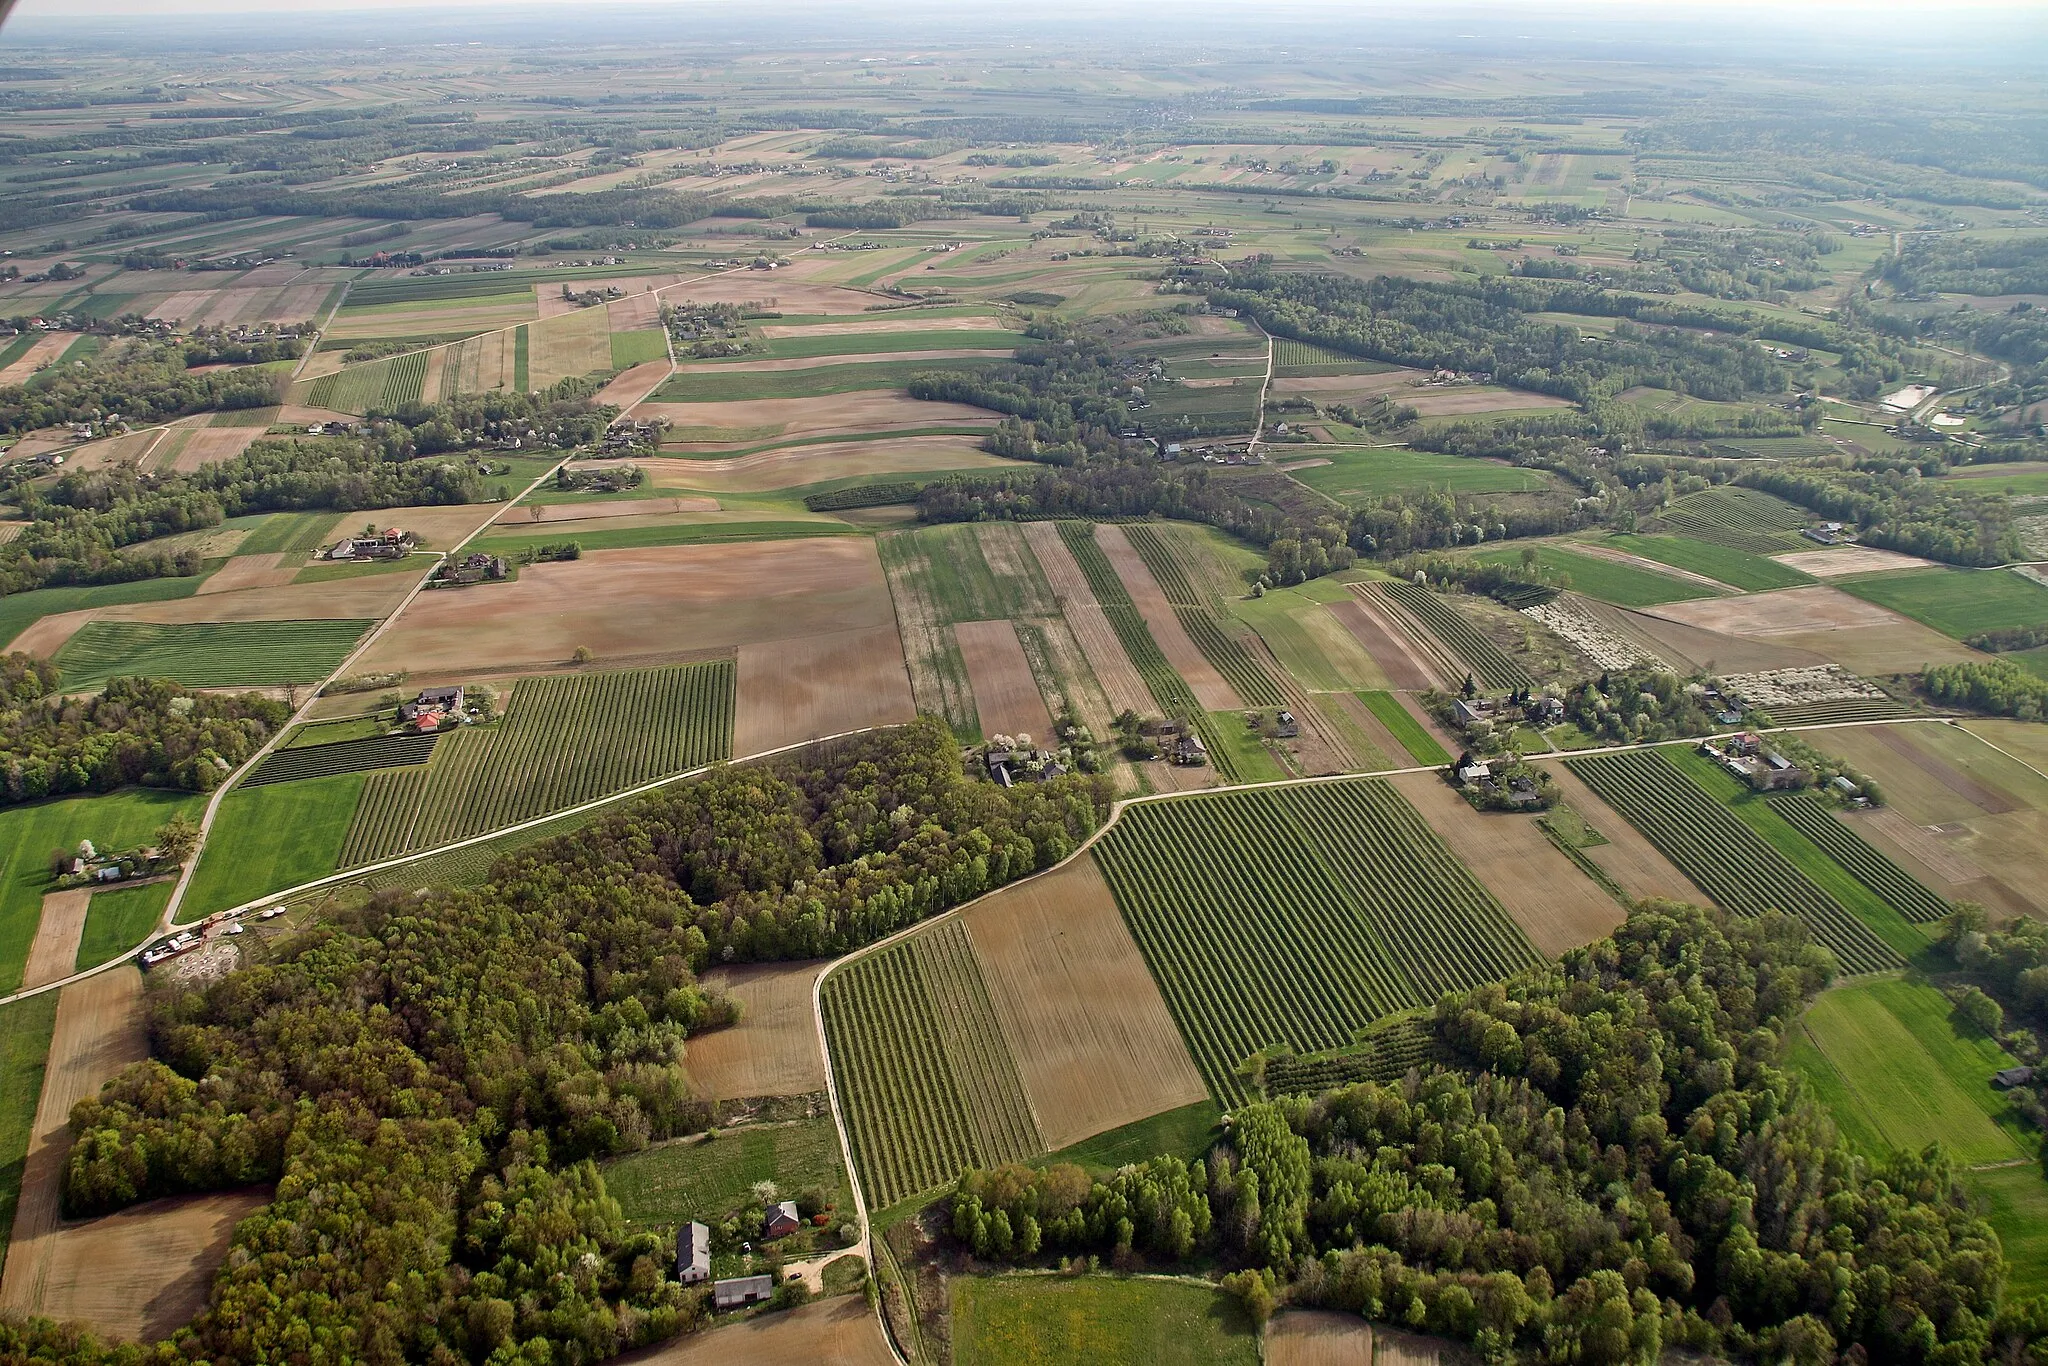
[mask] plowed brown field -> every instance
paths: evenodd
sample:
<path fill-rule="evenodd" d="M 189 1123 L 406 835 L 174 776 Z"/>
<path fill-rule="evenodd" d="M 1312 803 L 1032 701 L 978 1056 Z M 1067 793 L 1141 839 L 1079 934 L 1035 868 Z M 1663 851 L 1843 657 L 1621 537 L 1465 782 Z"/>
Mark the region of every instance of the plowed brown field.
<path fill-rule="evenodd" d="M 892 619 L 887 625 L 746 644 L 739 646 L 735 753 L 743 755 L 862 728 L 906 723 L 916 716 L 899 633 Z"/>
<path fill-rule="evenodd" d="M 861 1295 L 845 1295 L 814 1302 L 788 1312 L 772 1313 L 687 1336 L 657 1347 L 615 1358 L 619 1366 L 793 1366 L 897 1366 L 879 1324 Z"/>
<path fill-rule="evenodd" d="M 685 1065 L 697 1093 L 709 1099 L 730 1100 L 769 1095 L 801 1095 L 826 1089 L 825 1066 L 811 1009 L 811 987 L 820 965 L 814 961 L 712 968 L 703 977 L 705 985 L 725 992 L 740 1002 L 744 1009 L 739 1024 L 691 1037 Z"/>
<path fill-rule="evenodd" d="M 984 735 L 1027 733 L 1043 744 L 1051 739 L 1052 721 L 1011 621 L 960 622 L 953 628 L 974 696 L 976 709 Z"/>
<path fill-rule="evenodd" d="M 1268 1366 L 1374 1366 L 1374 1331 L 1372 1325 L 1358 1315 L 1327 1311 L 1290 1309 L 1271 1321 L 1265 1338 L 1265 1358 Z"/>
<path fill-rule="evenodd" d="M 92 887 L 83 887 L 48 893 L 43 896 L 37 930 L 28 955 L 21 986 L 29 988 L 60 980 L 73 972 L 92 894 Z"/>
<path fill-rule="evenodd" d="M 1006 889 L 965 911 L 964 920 L 1042 1137 L 1054 1150 L 1111 1128 L 1203 1099 L 1207 1092 L 1093 859 L 1084 855 L 1055 872 Z"/>

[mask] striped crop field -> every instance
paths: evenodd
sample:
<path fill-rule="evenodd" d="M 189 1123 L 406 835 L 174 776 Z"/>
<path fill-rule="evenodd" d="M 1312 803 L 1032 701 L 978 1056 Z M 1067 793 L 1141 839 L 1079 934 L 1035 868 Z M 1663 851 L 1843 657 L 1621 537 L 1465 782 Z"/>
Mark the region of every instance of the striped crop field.
<path fill-rule="evenodd" d="M 1217 620 L 1184 572 L 1184 568 L 1156 527 L 1137 524 L 1124 527 L 1125 536 L 1162 590 L 1191 641 L 1248 705 L 1259 707 L 1285 707 L 1289 699 L 1264 663 Z"/>
<path fill-rule="evenodd" d="M 374 409 L 386 411 L 421 400 L 428 353 L 419 351 L 405 355 L 352 367 L 312 381 L 306 397 L 310 405 L 340 412 L 361 414 Z"/>
<path fill-rule="evenodd" d="M 878 1211 L 950 1181 L 965 1167 L 987 1167 L 1034 1155 L 1044 1148 L 963 922 L 953 917 L 833 972 L 823 983 L 821 1002 L 834 1072 L 868 1203 Z"/>
<path fill-rule="evenodd" d="M 1109 560 L 1095 540 L 1093 523 L 1061 520 L 1057 530 L 1089 584 L 1102 611 L 1163 715 L 1189 717 L 1200 731 L 1213 763 L 1226 780 L 1236 782 L 1241 778 L 1228 749 L 1209 722 L 1199 700 L 1164 655 Z"/>
<path fill-rule="evenodd" d="M 1506 690 L 1534 687 L 1533 678 L 1434 591 L 1416 584 L 1394 581 L 1378 585 L 1383 593 L 1422 624 L 1467 665 L 1483 687 Z"/>
<path fill-rule="evenodd" d="M 1858 917 L 1817 884 L 1747 824 L 1656 751 L 1642 750 L 1566 760 L 1566 765 L 1643 833 L 1676 866 L 1723 908 L 1745 916 L 1779 908 L 1805 921 L 1819 942 L 1834 952 L 1846 973 L 1863 973 L 1902 966 L 1905 961 Z"/>
<path fill-rule="evenodd" d="M 374 773 L 367 780 L 339 862 L 347 868 L 433 847 L 555 811 L 731 755 L 736 674 L 731 660 L 659 668 L 527 678 L 516 685 L 503 720 L 495 726 L 455 731 L 426 764 Z"/>
<path fill-rule="evenodd" d="M 283 749 L 271 752 L 241 784 L 244 788 L 336 774 L 424 764 L 431 758 L 439 733 L 384 735 Z"/>
<path fill-rule="evenodd" d="M 1397 1010 L 1433 1002 L 1438 993 L 1501 978 L 1540 958 L 1506 913 L 1390 786 L 1378 780 L 1361 780 L 1195 797 L 1131 806 L 1096 849 L 1104 874 L 1206 1082 L 1221 1103 L 1235 1103 L 1248 1093 L 1238 1068 L 1253 1054 L 1278 1044 L 1306 1054 L 1346 1046 L 1358 1030 Z"/>
<path fill-rule="evenodd" d="M 1824 803 L 1806 793 L 1772 799 L 1771 808 L 1854 877 L 1911 922 L 1924 924 L 1944 919 L 1953 908 L 1851 829 L 1834 818 Z"/>
<path fill-rule="evenodd" d="M 1812 520 L 1809 514 L 1791 504 L 1759 490 L 1733 486 L 1718 486 L 1689 494 L 1673 502 L 1661 515 L 1667 525 L 1698 539 L 1728 548 L 1766 554 L 1813 547 L 1796 533 Z"/>
<path fill-rule="evenodd" d="M 1788 726 L 1822 725 L 1849 722 L 1900 718 L 1916 714 L 1912 707 L 1886 698 L 1839 698 L 1813 702 L 1773 705 L 1767 709 L 1772 720 L 1779 725 Z"/>
<path fill-rule="evenodd" d="M 95 688 L 111 677 L 138 675 L 167 678 L 194 687 L 236 687 L 318 682 L 328 676 L 374 623 L 366 620 L 311 620 L 165 624 L 138 622 L 91 621 L 81 628 L 55 655 L 66 690 Z"/>

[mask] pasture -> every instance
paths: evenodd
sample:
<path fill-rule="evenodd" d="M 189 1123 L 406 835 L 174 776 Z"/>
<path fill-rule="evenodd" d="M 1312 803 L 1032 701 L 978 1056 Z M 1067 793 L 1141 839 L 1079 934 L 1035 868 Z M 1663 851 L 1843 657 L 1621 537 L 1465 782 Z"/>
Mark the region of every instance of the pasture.
<path fill-rule="evenodd" d="M 1406 752 L 1408 757 L 1420 765 L 1445 765 L 1451 763 L 1451 756 L 1437 740 L 1392 693 L 1381 690 L 1367 690 L 1356 694 L 1374 717 L 1380 722 Z"/>
<path fill-rule="evenodd" d="M 1579 553 L 1558 545 L 1544 545 L 1489 551 L 1472 556 L 1476 562 L 1518 567 L 1524 563 L 1526 553 L 1533 551 L 1535 564 L 1545 581 L 1615 605 L 1632 608 L 1716 596 L 1717 590 L 1702 584 L 1622 562 Z"/>
<path fill-rule="evenodd" d="M 956 1359 L 979 1366 L 1051 1366 L 1055 1363 L 1087 1362 L 1094 1366 L 1256 1366 L 1261 1360 L 1258 1332 L 1237 1302 L 1205 1282 L 1145 1278 L 1008 1275 L 991 1277 L 959 1276 L 951 1279 L 951 1316 Z"/>
<path fill-rule="evenodd" d="M 1355 1031 L 1388 1014 L 1503 975 L 1535 960 L 1536 953 L 1502 908 L 1398 794 L 1381 780 L 1357 780 L 1334 784 L 1193 797 L 1132 807 L 1096 849 L 1103 872 L 1212 1094 L 1227 1105 L 1246 1094 L 1239 1066 L 1255 1052 L 1280 1046 L 1304 1053 L 1345 1045 Z"/>
<path fill-rule="evenodd" d="M 295 781 L 239 787 L 224 797 L 179 915 L 187 922 L 335 872 L 365 785 L 364 772 L 344 771 Z M 317 749 L 288 753 L 318 753 Z"/>
<path fill-rule="evenodd" d="M 1990 1082 L 1991 1073 L 2016 1064 L 1995 1042 L 1959 1017 L 1942 993 L 1925 983 L 1889 980 L 1829 990 L 1808 1008 L 1794 1034 L 1790 1060 L 1833 1113 L 1851 1144 L 1873 1158 L 1919 1150 L 1937 1141 L 1964 1164 L 1999 1162 L 2027 1156 L 2026 1124 Z"/>
<path fill-rule="evenodd" d="M 750 1201 L 750 1189 L 757 1181 L 772 1181 L 790 1198 L 809 1187 L 824 1190 L 828 1203 L 846 1210 L 851 1201 L 840 1157 L 837 1132 L 829 1116 L 724 1129 L 713 1138 L 701 1135 L 666 1142 L 604 1164 L 605 1184 L 631 1225 L 660 1232 L 671 1232 L 676 1223 L 696 1219 L 710 1223 Z"/>
<path fill-rule="evenodd" d="M 1625 552 L 1709 578 L 1746 592 L 1798 586 L 1814 582 L 1813 577 L 1797 568 L 1774 559 L 1706 541 L 1685 537 L 1650 535 L 1622 535 L 1601 542 Z"/>
<path fill-rule="evenodd" d="M 81 971 L 95 967 L 142 945 L 153 931 L 174 887 L 174 879 L 166 878 L 137 886 L 112 888 L 94 891 L 74 960 L 68 970 Z"/>
<path fill-rule="evenodd" d="M 345 619 L 335 620 L 172 623 L 87 621 L 55 655 L 66 689 L 79 690 L 94 688 L 114 676 L 141 675 L 170 678 L 189 686 L 218 688 L 319 682 L 334 670 L 374 621 Z"/>
<path fill-rule="evenodd" d="M 1863 973 L 1901 966 L 1905 960 L 1884 938 L 1786 856 L 1778 842 L 1768 839 L 1698 784 L 1659 750 L 1588 756 L 1565 761 L 1567 767 L 1634 825 L 1678 868 L 1718 904 L 1735 914 L 1756 915 L 1771 909 L 1784 910 L 1805 922 L 1819 942 L 1834 952 L 1846 973 Z"/>
<path fill-rule="evenodd" d="M 729 659 L 704 663 L 624 671 L 530 677 L 516 684 L 502 720 L 489 727 L 465 728 L 448 737 L 427 764 L 375 772 L 363 780 L 361 797 L 339 853 L 339 866 L 355 866 L 442 844 L 549 813 L 731 755 L 735 667 Z"/>
<path fill-rule="evenodd" d="M 4 1254 L 14 1222 L 25 1157 L 28 1151 L 60 993 L 51 992 L 0 1007 L 0 1254 Z"/>
<path fill-rule="evenodd" d="M 1389 494 L 1417 494 L 1440 490 L 1461 496 L 1542 492 L 1552 485 L 1543 473 L 1481 458 L 1450 455 L 1398 447 L 1382 448 L 1317 448 L 1312 459 L 1281 463 L 1293 479 L 1348 506 L 1357 507 Z"/>
<path fill-rule="evenodd" d="M 822 1001 L 830 1055 L 853 1148 L 870 1208 L 880 1211 L 945 1183 L 966 1166 L 991 1166 L 1033 1155 L 1044 1148 L 966 929 L 955 917 L 834 970 L 824 981 Z"/>
<path fill-rule="evenodd" d="M 1845 592 L 1890 609 L 1956 639 L 2001 629 L 2048 625 L 2048 589 L 2011 571 L 1937 567 L 1844 578 L 1837 585 Z"/>
<path fill-rule="evenodd" d="M 107 795 L 72 797 L 0 808 L 0 995 L 17 989 L 39 924 L 43 896 L 50 890 L 53 849 L 71 850 L 88 837 L 98 848 L 123 849 L 147 842 L 156 829 L 177 814 L 196 819 L 206 799 L 198 794 L 130 787 Z"/>
<path fill-rule="evenodd" d="M 1734 549 L 1763 554 L 1804 549 L 1814 544 L 1795 534 L 1815 519 L 1807 511 L 1759 490 L 1723 485 L 1688 494 L 1672 502 L 1661 515 L 1661 520 L 1671 528 L 1697 540 Z"/>

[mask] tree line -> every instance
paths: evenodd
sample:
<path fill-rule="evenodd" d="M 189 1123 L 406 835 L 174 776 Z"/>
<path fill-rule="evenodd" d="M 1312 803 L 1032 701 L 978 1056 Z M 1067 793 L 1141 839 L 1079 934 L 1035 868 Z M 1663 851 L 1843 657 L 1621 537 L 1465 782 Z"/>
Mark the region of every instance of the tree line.
<path fill-rule="evenodd" d="M 67 699 L 58 692 L 59 669 L 48 661 L 13 652 L 0 657 L 0 803 L 15 803 L 77 793 L 106 792 L 131 784 L 209 792 L 250 756 L 290 717 L 290 707 L 256 693 L 233 695 L 195 692 L 168 680 L 133 677 L 113 678 L 97 696 Z"/>
<path fill-rule="evenodd" d="M 95 421 L 117 414 L 133 425 L 145 425 L 202 411 L 248 409 L 279 403 L 285 378 L 275 373 L 250 369 L 190 373 L 188 355 L 185 345 L 132 342 L 94 357 L 84 366 L 54 367 L 21 385 L 0 388 L 0 433 L 19 433 L 62 424 Z"/>

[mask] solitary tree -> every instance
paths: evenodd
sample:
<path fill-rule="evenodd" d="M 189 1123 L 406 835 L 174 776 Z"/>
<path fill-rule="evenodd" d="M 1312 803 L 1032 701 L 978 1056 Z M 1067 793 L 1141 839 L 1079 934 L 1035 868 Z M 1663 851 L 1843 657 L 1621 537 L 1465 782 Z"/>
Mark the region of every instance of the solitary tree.
<path fill-rule="evenodd" d="M 182 814 L 171 818 L 155 832 L 154 840 L 161 858 L 171 863 L 181 863 L 192 854 L 198 843 L 200 832 L 198 825 Z"/>

